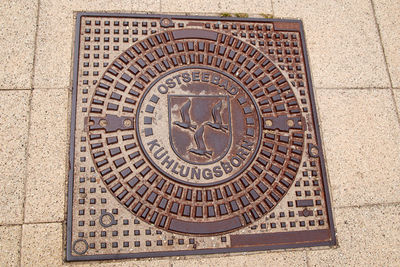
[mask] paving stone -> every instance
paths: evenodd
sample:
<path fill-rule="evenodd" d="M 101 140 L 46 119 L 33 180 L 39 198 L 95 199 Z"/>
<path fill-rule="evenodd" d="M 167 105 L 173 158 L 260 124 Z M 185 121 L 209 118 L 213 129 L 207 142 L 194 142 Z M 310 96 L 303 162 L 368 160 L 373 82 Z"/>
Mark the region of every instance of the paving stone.
<path fill-rule="evenodd" d="M 68 94 L 67 90 L 39 90 L 35 89 L 33 92 L 31 117 L 30 140 L 30 145 L 28 149 L 28 175 L 26 185 L 25 218 L 25 222 L 50 222 L 59 221 L 64 219 L 64 189 L 66 178 L 67 129 L 67 117 L 69 112 L 68 105 Z"/>
<path fill-rule="evenodd" d="M 26 151 L 28 130 L 29 104 L 29 99 L 30 91 L 26 90 L 21 90 L 13 91 L 0 91 L 0 169 L 1 167 L 0 178 L 1 187 L 0 192 L 0 224 L 15 224 L 22 223 L 23 217 L 24 185 L 24 181 L 26 173 Z"/>
<path fill-rule="evenodd" d="M 76 267 L 95 267 L 99 266 L 99 264 L 103 267 L 123 267 L 127 266 L 132 267 L 170 267 L 175 266 L 174 262 L 177 261 L 168 257 L 167 257 L 162 259 L 158 258 L 138 259 L 139 260 L 132 259 L 128 260 L 106 261 L 101 261 L 101 263 L 97 262 L 86 262 L 81 264 L 77 263 L 76 263 L 72 266 Z M 63 265 L 66 266 L 71 266 L 71 265 L 67 263 Z"/>
<path fill-rule="evenodd" d="M 159 11 L 159 3 L 156 1 L 147 5 L 147 2 L 132 0 L 116 1 L 99 0 L 83 1 L 73 0 L 75 1 L 62 2 L 55 0 L 42 0 L 40 7 L 40 16 L 38 28 L 38 44 L 36 54 L 36 67 L 34 83 L 35 88 L 65 88 L 70 87 L 72 78 L 73 39 L 75 28 L 75 20 L 72 12 L 83 11 L 95 11 L 108 12 L 112 11 L 129 13 L 133 11 Z"/>
<path fill-rule="evenodd" d="M 244 10 L 246 10 L 242 12 L 244 12 L 258 14 L 272 15 L 273 13 L 272 5 L 272 1 L 268 0 L 267 1 L 251 0 L 244 0 Z"/>
<path fill-rule="evenodd" d="M 137 12 L 143 13 L 144 12 L 160 12 L 161 6 L 161 0 L 148 0 L 144 1 L 140 0 L 131 0 L 132 2 L 131 6 L 132 8 L 132 12 L 136 13 Z"/>
<path fill-rule="evenodd" d="M 386 89 L 372 90 L 338 90 L 329 89 L 325 90 L 318 90 L 317 96 L 322 132 L 333 199 L 334 207 L 396 202 L 400 201 L 400 186 L 399 182 L 400 174 L 400 162 L 398 158 L 400 154 L 400 131 L 390 90 Z"/>
<path fill-rule="evenodd" d="M 31 88 L 31 81 L 33 66 L 34 50 L 36 26 L 37 1 L 29 1 L 7 0 L 0 2 L 0 22 L 1 26 L 0 35 L 0 48 L 2 52 L 0 55 L 0 60 L 2 63 L 0 66 L 0 89 L 27 89 Z"/>
<path fill-rule="evenodd" d="M 308 252 L 310 266 L 398 266 L 400 258 L 400 254 L 399 250 L 400 244 L 400 206 L 398 205 L 351 208 L 342 208 L 335 210 L 337 234 L 339 245 L 338 249 L 314 250 Z"/>
<path fill-rule="evenodd" d="M 253 0 L 231 1 L 227 0 L 211 1 L 196 1 L 174 0 L 161 0 L 161 11 L 164 12 L 176 13 L 177 12 L 187 12 L 202 13 L 206 12 L 219 13 L 272 13 L 271 5 L 269 1 L 264 2 L 264 5 L 259 4 L 258 7 L 254 5 Z"/>
<path fill-rule="evenodd" d="M 223 267 L 246 266 L 277 266 L 283 263 L 288 266 L 307 266 L 306 251 L 295 251 L 283 252 L 279 252 L 234 253 L 230 254 L 208 255 L 201 255 L 178 257 L 155 258 L 134 260 L 127 260 L 111 262 L 102 262 L 101 266 L 107 267 L 138 266 L 142 267 L 147 266 L 168 266 L 179 267 L 194 266 L 198 267 L 215 266 Z M 77 267 L 80 266 L 82 267 L 87 266 L 99 266 L 97 261 L 96 262 L 88 263 L 73 265 Z"/>
<path fill-rule="evenodd" d="M 380 31 L 390 74 L 393 86 L 399 88 L 400 86 L 400 44 L 398 40 L 400 33 L 400 23 L 399 19 L 400 15 L 400 2 L 397 0 L 374 0 L 373 2 Z"/>
<path fill-rule="evenodd" d="M 47 223 L 45 224 L 26 224 L 22 226 L 21 262 L 21 266 L 61 266 L 63 259 L 62 248 L 63 250 L 62 227 L 61 223 Z"/>
<path fill-rule="evenodd" d="M 218 255 L 218 257 L 213 258 L 203 257 L 191 258 L 183 260 L 171 261 L 171 264 L 175 267 L 195 266 L 199 267 L 214 266 L 224 267 L 243 266 L 279 266 L 283 263 L 287 266 L 307 266 L 306 252 L 302 251 L 293 251 L 289 252 L 278 252 L 246 253 L 242 254 Z"/>
<path fill-rule="evenodd" d="M 21 226 L 0 226 L 0 266 L 6 266 L 10 267 L 15 266 L 19 266 L 20 260 L 20 244 L 21 230 Z"/>
<path fill-rule="evenodd" d="M 389 80 L 374 18 L 371 4 L 369 0 L 359 0 L 353 1 L 343 0 L 337 1 L 279 0 L 273 0 L 274 13 L 275 17 L 288 17 L 299 18 L 303 20 L 314 83 L 315 87 L 332 88 L 377 87 L 389 87 Z"/>

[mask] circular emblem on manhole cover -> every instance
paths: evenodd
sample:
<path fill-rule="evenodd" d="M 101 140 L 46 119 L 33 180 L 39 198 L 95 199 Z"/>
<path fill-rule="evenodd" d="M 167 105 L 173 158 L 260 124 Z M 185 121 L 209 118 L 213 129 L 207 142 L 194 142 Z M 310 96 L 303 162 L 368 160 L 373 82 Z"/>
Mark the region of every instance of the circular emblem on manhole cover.
<path fill-rule="evenodd" d="M 96 167 L 109 191 L 130 211 L 143 220 L 165 230 L 187 234 L 212 235 L 236 230 L 258 219 L 277 205 L 290 187 L 301 163 L 302 151 L 294 148 L 304 140 L 303 120 L 294 92 L 278 68 L 260 51 L 235 37 L 211 31 L 191 29 L 166 31 L 136 43 L 117 58 L 108 68 L 96 88 L 87 122 L 88 126 L 90 147 Z"/>
<path fill-rule="evenodd" d="M 238 176 L 252 162 L 259 148 L 262 132 L 262 122 L 257 105 L 254 98 L 242 82 L 231 75 L 209 66 L 184 66 L 173 70 L 162 75 L 149 86 L 139 104 L 136 119 L 136 129 L 139 141 L 147 157 L 158 170 L 171 179 L 184 184 L 199 186 L 206 186 L 220 184 Z"/>

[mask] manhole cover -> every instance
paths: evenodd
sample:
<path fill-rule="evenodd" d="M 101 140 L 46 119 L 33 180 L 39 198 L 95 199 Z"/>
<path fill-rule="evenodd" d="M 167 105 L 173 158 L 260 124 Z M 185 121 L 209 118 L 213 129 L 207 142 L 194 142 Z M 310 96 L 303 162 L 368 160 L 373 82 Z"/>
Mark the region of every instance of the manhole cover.
<path fill-rule="evenodd" d="M 112 259 L 248 251 L 322 245 L 331 245 L 335 243 L 324 163 L 302 28 L 300 21 L 232 18 L 80 13 L 77 18 L 72 112 L 68 209 L 67 260 Z"/>

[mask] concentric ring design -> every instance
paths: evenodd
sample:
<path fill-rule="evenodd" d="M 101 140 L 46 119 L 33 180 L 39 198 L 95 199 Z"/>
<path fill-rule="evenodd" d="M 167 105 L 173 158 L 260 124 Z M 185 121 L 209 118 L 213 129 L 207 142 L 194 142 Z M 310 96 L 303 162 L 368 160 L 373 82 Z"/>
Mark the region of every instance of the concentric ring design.
<path fill-rule="evenodd" d="M 192 30 L 173 30 L 150 36 L 146 39 L 135 44 L 119 56 L 108 68 L 99 82 L 92 99 L 89 114 L 88 138 L 94 163 L 105 185 L 120 203 L 142 220 L 165 230 L 184 234 L 209 235 L 224 233 L 239 229 L 260 218 L 275 207 L 287 192 L 294 180 L 301 162 L 304 145 L 304 129 L 301 112 L 294 93 L 279 69 L 268 57 L 252 46 L 232 36 L 212 31 L 191 29 Z M 262 120 L 262 134 L 259 147 L 255 152 L 254 160 L 241 174 L 224 183 L 199 186 L 181 183 L 169 178 L 152 165 L 138 142 L 138 137 L 133 127 L 126 127 L 120 122 L 125 118 L 134 118 L 138 110 L 138 105 L 150 84 L 165 73 L 185 66 L 201 66 L 216 69 L 233 76 L 244 85 L 254 99 Z M 101 127 L 100 120 L 106 120 L 106 124 Z M 290 120 L 294 125 L 282 125 Z"/>

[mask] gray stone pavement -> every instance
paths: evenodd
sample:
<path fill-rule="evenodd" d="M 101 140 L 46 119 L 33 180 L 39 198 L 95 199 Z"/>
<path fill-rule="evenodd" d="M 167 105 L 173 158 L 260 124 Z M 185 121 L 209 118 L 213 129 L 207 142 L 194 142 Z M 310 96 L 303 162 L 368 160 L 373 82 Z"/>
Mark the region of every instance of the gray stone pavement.
<path fill-rule="evenodd" d="M 400 260 L 400 18 L 400 0 L 347 0 L 274 0 L 260 1 L 252 0 L 230 1 L 132 0 L 109 1 L 101 0 L 2 0 L 0 6 L 0 135 L 0 266 L 236 266 L 363 266 L 367 265 L 386 266 L 400 266 Z M 334 248 L 311 248 L 295 250 L 203 256 L 173 257 L 169 258 L 82 263 L 64 263 L 68 135 L 71 86 L 74 15 L 75 11 L 128 12 L 141 13 L 145 12 L 214 15 L 223 12 L 248 13 L 250 17 L 259 17 L 261 12 L 281 18 L 298 18 L 303 19 L 321 126 L 333 204 L 334 221 L 337 230 L 338 246 Z"/>

